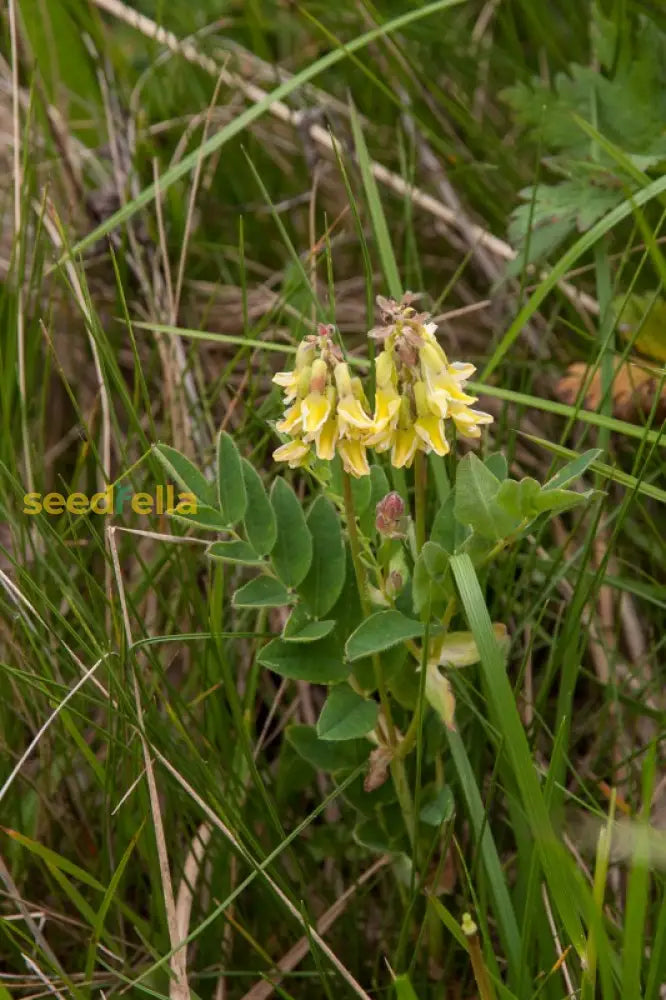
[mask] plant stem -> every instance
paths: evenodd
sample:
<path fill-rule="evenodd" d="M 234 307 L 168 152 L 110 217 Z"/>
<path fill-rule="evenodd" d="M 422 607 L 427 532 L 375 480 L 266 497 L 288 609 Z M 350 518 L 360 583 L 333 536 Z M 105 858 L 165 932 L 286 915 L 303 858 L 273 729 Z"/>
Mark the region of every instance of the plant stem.
<path fill-rule="evenodd" d="M 426 505 L 427 483 L 427 459 L 425 455 L 422 451 L 417 451 L 415 458 L 415 523 L 416 543 L 417 555 L 421 550 L 425 542 L 426 532 L 425 523 Z"/>
<path fill-rule="evenodd" d="M 362 612 L 366 619 L 371 613 L 371 608 L 369 596 L 366 570 L 362 560 L 361 547 L 358 532 L 350 475 L 343 471 L 342 475 L 343 485 L 343 496 L 351 554 L 354 567 Z M 374 654 L 372 659 L 375 681 L 379 695 L 381 707 L 385 718 L 389 742 L 393 748 L 396 744 L 396 734 L 381 664 L 378 655 Z"/>

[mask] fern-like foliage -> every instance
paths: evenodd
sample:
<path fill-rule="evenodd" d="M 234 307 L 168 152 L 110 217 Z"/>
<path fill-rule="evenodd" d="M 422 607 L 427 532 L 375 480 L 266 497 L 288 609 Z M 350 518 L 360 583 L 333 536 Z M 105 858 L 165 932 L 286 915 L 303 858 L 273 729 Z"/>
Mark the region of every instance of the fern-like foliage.
<path fill-rule="evenodd" d="M 514 210 L 509 221 L 509 240 L 521 253 L 517 267 L 527 263 L 546 257 L 574 232 L 583 232 L 635 190 L 645 174 L 663 168 L 666 158 L 666 35 L 647 17 L 639 17 L 632 30 L 621 30 L 595 7 L 591 28 L 592 67 L 571 64 L 567 73 L 557 74 L 551 87 L 538 79 L 507 88 L 502 95 L 512 108 L 518 122 L 529 130 L 544 152 L 544 166 L 561 179 L 528 187 L 519 192 L 523 203 Z"/>

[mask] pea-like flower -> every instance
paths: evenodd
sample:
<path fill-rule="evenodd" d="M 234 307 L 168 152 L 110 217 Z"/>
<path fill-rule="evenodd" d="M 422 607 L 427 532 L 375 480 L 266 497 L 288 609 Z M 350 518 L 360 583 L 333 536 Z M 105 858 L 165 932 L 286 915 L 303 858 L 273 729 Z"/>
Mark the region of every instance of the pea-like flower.
<path fill-rule="evenodd" d="M 365 439 L 373 424 L 360 379 L 351 377 L 349 370 L 331 336 L 332 328 L 321 325 L 316 336 L 306 338 L 298 348 L 294 372 L 278 372 L 273 380 L 285 389 L 284 401 L 287 406 L 282 418 L 276 425 L 276 430 L 292 439 L 274 450 L 273 456 L 276 461 L 287 461 L 292 468 L 308 464 L 315 454 L 320 460 L 331 461 L 338 451 L 346 472 L 356 477 L 368 475 L 370 471 L 366 451 Z"/>
<path fill-rule="evenodd" d="M 274 459 L 288 462 L 292 468 L 308 464 L 314 456 L 329 462 L 339 453 L 346 472 L 358 478 L 369 474 L 368 448 L 380 453 L 389 451 L 393 467 L 410 468 L 418 451 L 445 456 L 451 448 L 446 433 L 446 421 L 451 420 L 460 436 L 480 438 L 481 426 L 492 422 L 491 415 L 473 408 L 478 398 L 465 392 L 466 381 L 474 374 L 475 366 L 464 362 L 450 362 L 435 336 L 436 326 L 426 313 L 417 313 L 412 304 L 416 297 L 407 292 L 400 302 L 378 297 L 382 324 L 369 332 L 369 336 L 382 342 L 383 348 L 376 358 L 374 410 L 372 414 L 360 379 L 352 376 L 331 336 L 333 327 L 320 326 L 317 335 L 306 337 L 297 350 L 294 370 L 276 373 L 273 381 L 284 389 L 285 412 L 275 428 L 289 439 L 274 451 Z"/>

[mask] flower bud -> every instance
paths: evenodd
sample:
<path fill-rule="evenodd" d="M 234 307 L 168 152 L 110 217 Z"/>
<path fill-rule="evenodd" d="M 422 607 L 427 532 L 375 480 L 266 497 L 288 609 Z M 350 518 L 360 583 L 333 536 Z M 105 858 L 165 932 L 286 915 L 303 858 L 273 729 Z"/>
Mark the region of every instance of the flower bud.
<path fill-rule="evenodd" d="M 297 349 L 295 367 L 298 372 L 311 364 L 315 356 L 315 345 L 307 338 L 301 341 Z"/>
<path fill-rule="evenodd" d="M 353 397 L 353 388 L 348 366 L 346 363 L 342 362 L 336 365 L 334 371 L 335 379 L 338 392 L 341 398 L 349 397 Z"/>
<path fill-rule="evenodd" d="M 328 375 L 328 368 L 325 362 L 320 357 L 313 362 L 311 371 L 310 386 L 310 391 L 323 393 L 326 387 Z"/>
<path fill-rule="evenodd" d="M 405 504 L 399 493 L 393 491 L 386 495 L 376 506 L 376 529 L 382 535 L 388 537 L 401 537 L 405 534 L 404 530 L 404 522 Z"/>
<path fill-rule="evenodd" d="M 399 571 L 394 569 L 388 575 L 385 582 L 385 589 L 386 593 L 389 598 L 395 599 L 402 590 L 404 583 L 403 576 Z"/>

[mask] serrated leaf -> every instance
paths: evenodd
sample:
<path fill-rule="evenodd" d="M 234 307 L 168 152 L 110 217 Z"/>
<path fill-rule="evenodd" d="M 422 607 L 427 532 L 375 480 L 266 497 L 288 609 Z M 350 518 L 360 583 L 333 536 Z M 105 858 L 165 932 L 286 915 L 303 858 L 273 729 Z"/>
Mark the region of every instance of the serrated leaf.
<path fill-rule="evenodd" d="M 209 507 L 215 507 L 217 500 L 214 487 L 190 460 L 173 447 L 161 443 L 153 445 L 153 451 L 157 459 L 168 474 L 172 478 L 188 492 L 194 494 L 198 501 Z"/>
<path fill-rule="evenodd" d="M 206 555 L 211 558 L 218 559 L 229 562 L 250 565 L 258 565 L 262 563 L 262 558 L 257 554 L 249 543 L 239 540 L 230 540 L 211 543 L 206 550 Z"/>
<path fill-rule="evenodd" d="M 455 500 L 455 516 L 461 523 L 469 525 L 481 536 L 494 540 L 501 539 L 512 532 L 516 520 L 494 502 L 502 484 L 474 453 L 470 451 L 459 463 L 456 475 Z"/>
<path fill-rule="evenodd" d="M 311 565 L 313 550 L 312 540 L 300 502 L 292 490 L 283 479 L 279 478 L 274 481 L 270 496 L 270 501 L 274 512 L 277 525 L 277 540 L 271 552 L 271 560 L 278 576 L 287 587 L 297 587 L 304 579 Z"/>
<path fill-rule="evenodd" d="M 306 522 L 312 538 L 312 561 L 308 572 L 298 589 L 302 598 L 313 615 L 318 618 L 327 614 L 337 601 L 344 585 L 346 573 L 346 553 L 339 518 L 331 502 L 325 496 L 321 495 L 316 498 L 307 515 Z"/>
<path fill-rule="evenodd" d="M 219 504 L 224 517 L 229 525 L 234 525 L 244 517 L 248 502 L 240 454 L 231 436 L 223 431 L 219 432 L 217 447 L 217 484 Z"/>
<path fill-rule="evenodd" d="M 277 607 L 286 605 L 289 601 L 289 593 L 281 582 L 267 575 L 262 575 L 250 581 L 235 592 L 232 598 L 232 606 L 237 607 Z"/>
<path fill-rule="evenodd" d="M 317 769 L 327 772 L 333 772 L 351 769 L 360 765 L 368 758 L 371 747 L 367 740 L 359 740 L 339 742 L 325 741 L 318 738 L 314 727 L 303 725 L 294 725 L 286 727 L 286 739 L 301 757 Z"/>
<path fill-rule="evenodd" d="M 317 735 L 322 739 L 330 741 L 342 741 L 361 737 L 373 729 L 377 721 L 379 706 L 376 701 L 362 697 L 346 684 L 338 684 L 331 689 L 317 722 Z"/>
<path fill-rule="evenodd" d="M 244 521 L 245 532 L 249 541 L 257 553 L 261 555 L 268 555 L 274 547 L 277 537 L 277 527 L 276 518 L 260 477 L 256 470 L 246 459 L 242 459 L 241 464 L 247 500 L 247 507 L 245 512 Z"/>
<path fill-rule="evenodd" d="M 349 673 L 349 667 L 340 655 L 339 648 L 327 638 L 309 643 L 297 643 L 276 639 L 268 643 L 261 651 L 258 657 L 258 662 L 284 677 L 295 679 L 306 680 L 312 683 L 334 683 L 345 679 Z"/>
<path fill-rule="evenodd" d="M 363 657 L 371 655 L 392 647 L 406 640 L 422 636 L 424 629 L 421 623 L 408 617 L 394 610 L 376 612 L 361 623 L 348 639 L 345 648 L 345 653 L 348 661 L 352 662 Z"/>

